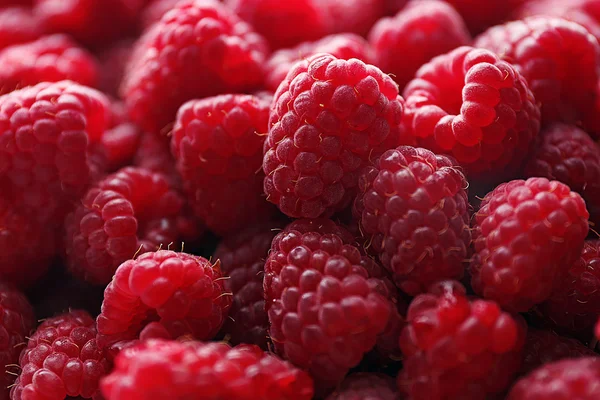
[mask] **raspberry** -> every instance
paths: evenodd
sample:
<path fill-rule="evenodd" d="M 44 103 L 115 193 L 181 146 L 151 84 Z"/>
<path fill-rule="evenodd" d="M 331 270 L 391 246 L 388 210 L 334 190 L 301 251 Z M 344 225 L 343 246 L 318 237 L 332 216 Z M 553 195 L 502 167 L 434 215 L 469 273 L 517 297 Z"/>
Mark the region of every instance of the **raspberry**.
<path fill-rule="evenodd" d="M 584 199 L 592 221 L 600 223 L 600 146 L 591 139 L 589 135 L 578 127 L 564 124 L 556 124 L 542 129 L 540 142 L 536 147 L 535 151 L 530 157 L 525 169 L 525 175 L 529 177 L 545 177 L 563 182 L 573 190 L 581 194 Z"/>
<path fill-rule="evenodd" d="M 502 307 L 517 311 L 525 311 L 547 299 L 553 290 L 562 284 L 569 268 L 579 257 L 588 229 L 588 214 L 583 200 L 579 194 L 570 191 L 569 187 L 557 181 L 550 181 L 545 178 L 531 178 L 525 181 L 517 180 L 502 184 L 486 195 L 474 217 L 473 235 L 475 252 L 470 267 L 472 286 L 476 293 L 499 303 Z"/>
<path fill-rule="evenodd" d="M 466 189 L 468 185 L 464 176 L 447 156 L 438 156 L 424 149 L 401 146 L 396 149 L 386 151 L 372 166 L 365 169 L 360 179 L 360 193 L 355 201 L 354 210 L 366 242 L 365 248 L 377 255 L 385 267 L 393 273 L 395 282 L 401 290 L 410 295 L 415 295 L 426 290 L 432 283 L 447 279 L 460 279 L 464 271 L 463 261 L 468 257 L 467 250 L 471 240 L 469 225 L 469 207 Z"/>
<path fill-rule="evenodd" d="M 371 49 L 365 39 L 357 35 L 349 33 L 338 34 L 330 35 L 313 42 L 304 42 L 290 49 L 284 49 L 274 52 L 267 61 L 265 68 L 265 73 L 266 87 L 271 90 L 276 91 L 279 85 L 284 79 L 295 63 L 304 59 L 315 55 L 319 53 L 328 53 L 340 59 L 348 60 L 352 58 L 356 58 L 366 62 L 370 62 L 372 58 Z"/>
<path fill-rule="evenodd" d="M 44 321 L 30 338 L 20 357 L 20 364 L 22 371 L 11 390 L 11 399 L 18 400 L 61 400 L 69 396 L 80 396 L 84 398 L 91 398 L 98 395 L 99 380 L 109 369 L 108 363 L 96 343 L 96 331 L 94 321 L 85 311 L 75 310 Z"/>
<path fill-rule="evenodd" d="M 514 174 L 521 166 L 539 130 L 540 113 L 526 81 L 512 66 L 489 51 L 467 47 L 460 47 L 448 53 L 434 58 L 419 69 L 414 80 L 409 83 L 404 91 L 406 106 L 403 127 L 416 140 L 416 144 L 438 153 L 451 154 L 466 170 L 467 175 L 477 180 L 496 178 Z"/>
<path fill-rule="evenodd" d="M 224 291 L 219 262 L 213 265 L 204 258 L 183 253 L 176 253 L 172 251 L 161 250 L 143 254 L 134 260 L 129 260 L 120 265 L 105 291 L 101 312 L 97 319 L 99 344 L 104 347 L 120 342 L 137 339 L 144 328 L 151 322 L 163 328 L 167 334 L 173 338 L 190 335 L 199 340 L 207 340 L 213 338 L 221 327 L 231 305 L 231 294 Z"/>
<path fill-rule="evenodd" d="M 269 115 L 269 104 L 253 96 L 247 95 L 222 95 L 185 103 L 179 110 L 171 139 L 172 151 L 177 162 L 177 168 L 183 179 L 188 197 L 196 215 L 214 232 L 221 235 L 236 231 L 256 221 L 264 220 L 273 210 L 263 197 L 262 184 L 264 177 L 261 170 L 262 150 L 266 134 Z"/>
<path fill-rule="evenodd" d="M 262 64 L 266 61 L 267 49 L 265 41 L 221 4 L 211 0 L 184 0 L 179 3 L 139 39 L 124 77 L 121 92 L 134 122 L 151 132 L 158 132 L 173 121 L 178 108 L 186 101 L 223 93 L 246 91 L 262 84 Z"/>
<path fill-rule="evenodd" d="M 0 49 L 13 45 L 32 41 L 41 36 L 42 30 L 37 19 L 33 14 L 30 8 L 24 7 L 9 7 L 0 9 Z"/>
<path fill-rule="evenodd" d="M 600 46 L 597 40 L 580 25 L 560 18 L 540 16 L 512 22 L 491 28 L 476 39 L 475 45 L 502 54 L 503 58 L 515 65 L 528 82 L 536 99 L 541 105 L 543 120 L 548 121 L 560 120 L 572 123 L 579 121 L 584 113 L 593 105 L 596 98 L 596 86 L 599 78 L 600 64 Z"/>
<path fill-rule="evenodd" d="M 544 365 L 518 381 L 511 390 L 506 400 L 565 400 L 569 399 L 586 400 L 592 400 L 600 398 L 600 358 L 594 357 L 567 359 Z"/>
<path fill-rule="evenodd" d="M 349 32 L 358 34 L 363 36 L 367 34 L 373 25 L 386 14 L 386 0 L 321 0 L 320 4 L 324 4 L 328 17 L 332 24 L 331 28 L 332 32 Z"/>
<path fill-rule="evenodd" d="M 249 345 L 242 345 L 232 348 L 223 343 L 180 342 L 157 340 L 151 340 L 123 351 L 117 356 L 115 370 L 101 381 L 102 392 L 106 398 L 113 400 L 124 400 L 157 398 L 172 399 L 185 399 L 200 398 L 208 400 L 230 399 L 243 400 L 311 400 L 313 392 L 311 379 L 306 373 L 255 346 Z"/>
<path fill-rule="evenodd" d="M 136 124 L 125 122 L 112 127 L 104 132 L 101 141 L 101 146 L 99 150 L 104 157 L 105 164 L 108 171 L 115 172 L 119 169 L 128 165 L 133 158 L 137 151 L 140 143 L 142 134 Z"/>
<path fill-rule="evenodd" d="M 133 165 L 139 167 L 166 175 L 171 183 L 179 187 L 181 178 L 177 172 L 173 156 L 162 138 L 152 134 L 144 133 L 141 137 L 138 147 L 133 160 Z"/>
<path fill-rule="evenodd" d="M 401 400 L 400 394 L 397 392 L 394 380 L 390 377 L 385 375 L 372 373 L 357 373 L 347 376 L 339 387 L 326 400 Z"/>
<path fill-rule="evenodd" d="M 530 0 L 490 0 L 483 2 L 479 0 L 445 0 L 456 9 L 461 14 L 472 33 L 478 33 L 491 26 L 502 22 L 516 9 L 523 3 Z"/>
<path fill-rule="evenodd" d="M 124 75 L 125 69 L 130 57 L 134 44 L 132 40 L 128 39 L 118 42 L 99 53 L 98 57 L 100 65 L 98 88 L 113 97 L 118 97 L 119 88 Z"/>
<path fill-rule="evenodd" d="M 523 345 L 525 340 L 524 324 L 509 314 L 501 311 L 496 303 L 478 299 L 469 301 L 463 288 L 458 282 L 446 281 L 432 286 L 429 293 L 417 296 L 412 302 L 408 311 L 408 324 L 401 334 L 400 345 L 404 354 L 403 369 L 398 377 L 399 386 L 412 400 L 439 399 L 455 399 L 484 400 L 502 392 L 508 387 L 520 365 Z"/>
<path fill-rule="evenodd" d="M 160 21 L 163 16 L 169 11 L 175 7 L 175 5 L 181 0 L 149 0 L 147 6 L 143 10 L 140 16 L 141 26 L 145 29 L 150 27 L 154 24 Z"/>
<path fill-rule="evenodd" d="M 427 0 L 425 1 L 412 2 L 394 17 L 383 18 L 374 26 L 369 35 L 369 41 L 373 47 L 377 64 L 381 69 L 391 74 L 402 89 L 413 78 L 418 68 L 427 62 L 433 57 L 447 52 L 463 45 L 468 45 L 471 41 L 470 35 L 460 15 L 449 4 L 436 0 Z M 402 57 L 397 56 L 402 53 Z"/>
<path fill-rule="evenodd" d="M 265 174 L 264 188 L 268 200 L 278 205 L 283 213 L 294 218 L 313 218 L 330 215 L 348 205 L 357 190 L 359 170 L 384 151 L 399 144 L 399 123 L 403 110 L 402 100 L 392 79 L 373 66 L 356 59 L 342 60 L 326 54 L 320 54 L 295 64 L 277 90 L 271 109 L 263 166 Z"/>

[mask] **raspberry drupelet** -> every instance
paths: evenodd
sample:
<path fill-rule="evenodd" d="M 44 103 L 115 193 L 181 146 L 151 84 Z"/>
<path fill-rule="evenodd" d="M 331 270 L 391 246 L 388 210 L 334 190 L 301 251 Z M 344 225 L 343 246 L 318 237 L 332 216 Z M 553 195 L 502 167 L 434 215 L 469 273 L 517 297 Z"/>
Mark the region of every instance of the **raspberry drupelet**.
<path fill-rule="evenodd" d="M 473 217 L 473 236 L 475 253 L 470 264 L 471 282 L 475 293 L 499 303 L 503 308 L 515 311 L 525 311 L 549 298 L 553 290 L 563 284 L 569 269 L 579 258 L 588 232 L 588 213 L 582 198 L 563 183 L 542 178 L 531 178 L 527 180 L 516 180 L 501 184 L 485 196 L 478 211 Z"/>
<path fill-rule="evenodd" d="M 107 400 L 169 399 L 173 400 L 196 399 L 216 400 L 221 399 L 252 400 L 311 400 L 313 393 L 312 382 L 308 374 L 271 354 L 263 352 L 259 347 L 251 345 L 240 345 L 232 348 L 223 343 L 182 342 L 159 340 L 150 340 L 122 351 L 115 360 L 115 369 L 101 381 L 102 392 Z"/>
<path fill-rule="evenodd" d="M 148 131 L 158 133 L 174 121 L 178 108 L 188 100 L 216 95 L 221 93 L 242 92 L 256 88 L 261 85 L 263 78 L 262 68 L 267 56 L 267 46 L 265 40 L 219 2 L 211 0 L 185 0 L 180 2 L 157 23 L 147 30 L 137 42 L 124 76 L 121 92 L 133 120 Z"/>
<path fill-rule="evenodd" d="M 540 121 L 540 111 L 525 80 L 514 67 L 489 51 L 467 47 L 460 47 L 446 54 L 435 57 L 417 71 L 416 76 L 405 88 L 403 96 L 406 100 L 405 115 L 402 126 L 406 133 L 413 137 L 417 145 L 439 153 L 452 155 L 465 170 L 468 177 L 478 180 L 499 180 L 503 177 L 515 174 L 525 159 L 539 131 Z"/>
<path fill-rule="evenodd" d="M 109 365 L 103 353 L 98 347 L 96 341 L 96 330 L 94 320 L 87 312 L 80 310 L 74 310 L 67 313 L 45 320 L 28 340 L 27 346 L 20 355 L 21 373 L 11 390 L 11 400 L 62 400 L 68 397 L 78 397 L 86 399 L 99 396 L 99 381 L 109 370 Z"/>
<path fill-rule="evenodd" d="M 402 99 L 393 80 L 378 69 L 357 59 L 343 60 L 327 54 L 319 54 L 295 64 L 277 90 L 272 104 L 269 123 L 269 134 L 266 141 L 263 168 L 266 175 L 264 189 L 268 200 L 277 205 L 284 214 L 294 218 L 314 218 L 330 215 L 345 208 L 356 194 L 359 171 L 381 153 L 400 144 L 399 124 L 403 108 Z"/>
<path fill-rule="evenodd" d="M 142 29 L 147 29 L 155 23 L 160 21 L 163 16 L 169 11 L 174 8 L 176 4 L 179 0 L 148 0 L 147 3 L 139 17 Z"/>
<path fill-rule="evenodd" d="M 37 19 L 33 14 L 30 8 L 26 7 L 17 6 L 12 7 L 0 8 L 0 45 L 0 49 L 13 45 L 29 42 L 35 40 L 42 35 L 42 29 Z M 0 7 L 5 5 L 0 3 Z"/>
<path fill-rule="evenodd" d="M 398 383 L 401 390 L 413 400 L 450 399 L 484 400 L 500 393 L 507 389 L 520 366 L 523 346 L 525 339 L 525 323 L 502 311 L 495 302 L 478 299 L 470 301 L 464 288 L 458 282 L 446 281 L 433 285 L 427 294 L 421 294 L 414 299 L 409 307 L 406 326 L 401 334 L 400 345 L 404 355 L 403 368 L 398 377 Z"/>
<path fill-rule="evenodd" d="M 383 374 L 369 373 L 356 373 L 346 377 L 342 383 L 336 389 L 326 400 L 400 400 L 401 396 L 396 387 L 396 384 L 392 378 Z"/>

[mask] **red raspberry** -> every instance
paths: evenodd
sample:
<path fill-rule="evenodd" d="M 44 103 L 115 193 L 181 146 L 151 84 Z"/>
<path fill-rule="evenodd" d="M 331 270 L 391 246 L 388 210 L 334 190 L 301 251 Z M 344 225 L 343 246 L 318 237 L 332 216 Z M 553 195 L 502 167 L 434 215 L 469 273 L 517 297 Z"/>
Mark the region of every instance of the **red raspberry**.
<path fill-rule="evenodd" d="M 391 78 L 372 65 L 368 65 L 358 59 L 342 60 L 327 54 L 319 54 L 296 64 L 278 88 L 272 105 L 269 123 L 269 134 L 266 142 L 263 168 L 266 175 L 264 189 L 268 200 L 278 205 L 283 214 L 296 218 L 313 218 L 330 215 L 348 205 L 357 189 L 359 170 L 384 151 L 397 146 L 400 142 L 398 125 L 402 114 L 402 98 L 398 96 L 397 86 Z"/>
<path fill-rule="evenodd" d="M 339 387 L 326 400 L 400 400 L 401 396 L 397 391 L 395 381 L 390 377 L 385 375 L 372 373 L 357 373 L 347 376 Z"/>
<path fill-rule="evenodd" d="M 426 63 L 433 57 L 447 52 L 463 45 L 468 45 L 471 41 L 470 35 L 460 15 L 448 4 L 437 0 L 412 1 L 403 10 L 393 17 L 383 18 L 374 26 L 369 35 L 369 41 L 374 49 L 377 65 L 383 70 L 391 74 L 402 89 L 414 76 L 419 67 Z M 402 57 L 397 56 L 402 53 Z"/>
<path fill-rule="evenodd" d="M 511 390 L 506 400 L 566 400 L 570 399 L 585 400 L 595 400 L 600 398 L 600 357 L 587 357 L 576 359 L 567 359 L 544 365 L 518 381 Z"/>
<path fill-rule="evenodd" d="M 525 340 L 524 323 L 507 313 L 502 312 L 496 303 L 478 299 L 469 301 L 463 288 L 458 282 L 446 281 L 432 286 L 429 293 L 420 295 L 413 300 L 408 311 L 408 324 L 401 334 L 400 345 L 404 354 L 403 369 L 398 377 L 398 385 L 412 400 L 455 399 L 484 400 L 502 392 L 509 386 L 520 365 L 523 345 Z"/>
<path fill-rule="evenodd" d="M 133 120 L 149 131 L 158 132 L 173 121 L 178 108 L 186 101 L 223 93 L 244 91 L 262 84 L 262 67 L 267 55 L 267 47 L 264 39 L 252 31 L 248 25 L 242 22 L 224 6 L 213 0 L 184 0 L 179 3 L 139 39 L 126 72 L 121 91 Z"/>
<path fill-rule="evenodd" d="M 475 45 L 493 51 L 515 65 L 528 82 L 536 99 L 541 105 L 544 122 L 559 120 L 572 123 L 579 121 L 584 113 L 593 105 L 596 98 L 596 86 L 599 78 L 600 64 L 600 46 L 595 38 L 580 25 L 560 18 L 540 16 L 512 22 L 491 28 L 476 39 Z"/>
<path fill-rule="evenodd" d="M 467 175 L 477 180 L 501 179 L 505 175 L 514 174 L 521 166 L 539 130 L 540 112 L 524 78 L 512 66 L 489 51 L 467 47 L 460 47 L 446 54 L 434 58 L 418 70 L 416 77 L 405 87 L 406 110 L 403 126 L 409 134 L 415 138 L 417 144 L 438 153 L 450 154 L 466 169 Z"/>
<path fill-rule="evenodd" d="M 372 57 L 371 50 L 367 41 L 363 38 L 357 35 L 349 33 L 338 34 L 330 35 L 313 42 L 305 42 L 289 49 L 284 49 L 274 52 L 268 60 L 265 67 L 265 73 L 266 87 L 271 90 L 276 91 L 278 87 L 296 62 L 315 55 L 319 53 L 328 53 L 340 59 L 348 60 L 352 58 L 356 58 L 366 62 L 371 62 Z"/>
<path fill-rule="evenodd" d="M 531 178 L 525 181 L 517 180 L 502 184 L 485 196 L 478 211 L 475 215 L 473 233 L 475 251 L 470 268 L 473 290 L 484 297 L 498 302 L 502 307 L 517 311 L 525 311 L 547 299 L 553 290 L 561 285 L 569 268 L 579 258 L 588 230 L 588 213 L 582 198 L 562 183 L 544 178 Z"/>
<path fill-rule="evenodd" d="M 172 151 L 177 162 L 177 168 L 183 179 L 184 185 L 194 212 L 206 225 L 209 229 L 220 235 L 234 232 L 256 221 L 265 220 L 274 209 L 265 201 L 262 189 L 263 175 L 261 170 L 262 152 L 269 116 L 269 103 L 250 95 L 222 95 L 198 100 L 193 100 L 186 103 L 179 109 L 171 141 Z"/>
<path fill-rule="evenodd" d="M 98 57 L 100 65 L 98 88 L 113 97 L 118 97 L 119 88 L 121 84 L 125 71 L 126 66 L 129 60 L 134 44 L 133 40 L 126 39 L 122 41 L 118 42 L 99 53 Z"/>
<path fill-rule="evenodd" d="M 365 169 L 360 179 L 360 193 L 355 201 L 354 210 L 366 242 L 365 248 L 378 256 L 385 267 L 393 273 L 395 282 L 401 290 L 410 295 L 415 295 L 424 291 L 434 282 L 447 279 L 461 279 L 464 271 L 463 261 L 469 256 L 467 250 L 471 240 L 469 225 L 469 207 L 466 189 L 468 185 L 464 176 L 448 157 L 438 156 L 425 149 L 402 146 L 396 149 L 387 151 L 372 166 Z"/>
<path fill-rule="evenodd" d="M 30 8 L 26 7 L 9 7 L 0 9 L 0 49 L 13 45 L 32 41 L 41 36 L 42 30 L 37 19 L 33 14 Z"/>
<path fill-rule="evenodd" d="M 117 357 L 114 370 L 101 383 L 102 392 L 107 399 L 115 400 L 168 399 L 199 399 L 214 400 L 225 399 L 248 400 L 310 400 L 313 394 L 312 381 L 306 373 L 255 346 L 249 345 L 242 345 L 232 348 L 223 343 L 177 342 L 173 341 L 151 340 L 122 351 Z"/>
<path fill-rule="evenodd" d="M 543 129 L 541 133 L 541 140 L 530 157 L 525 169 L 525 175 L 529 177 L 545 177 L 563 182 L 573 190 L 581 194 L 584 199 L 592 221 L 600 223 L 600 145 L 594 142 L 588 134 L 576 126 L 561 124 L 555 124 Z"/>
<path fill-rule="evenodd" d="M 140 144 L 142 134 L 137 125 L 130 122 L 124 122 L 113 127 L 104 132 L 101 140 L 100 153 L 104 158 L 107 171 L 114 172 L 128 165 L 132 160 L 137 151 Z"/>
<path fill-rule="evenodd" d="M 148 0 L 148 3 L 143 10 L 140 16 L 140 19 L 142 28 L 146 29 L 150 27 L 154 24 L 160 21 L 163 16 L 169 11 L 175 7 L 175 5 L 181 0 Z"/>
<path fill-rule="evenodd" d="M 511 13 L 523 3 L 530 0 L 489 0 L 485 1 L 477 0 L 445 0 L 455 8 L 461 14 L 472 33 L 478 33 L 491 26 L 501 23 L 507 19 Z"/>
<path fill-rule="evenodd" d="M 133 160 L 133 165 L 156 172 L 160 172 L 169 177 L 171 183 L 181 186 L 181 179 L 176 169 L 174 157 L 169 150 L 169 147 L 162 138 L 151 134 L 143 133 Z"/>
<path fill-rule="evenodd" d="M 104 347 L 123 341 L 138 339 L 141 332 L 150 322 L 159 323 L 169 336 L 176 338 L 185 335 L 190 335 L 199 340 L 207 340 L 213 338 L 221 327 L 231 305 L 231 293 L 224 292 L 223 281 L 218 261 L 213 265 L 207 260 L 201 257 L 170 251 L 161 250 L 143 254 L 134 260 L 129 260 L 120 265 L 105 291 L 101 314 L 97 318 L 99 344 Z"/>
<path fill-rule="evenodd" d="M 84 398 L 91 398 L 99 395 L 98 387 L 100 378 L 108 372 L 109 366 L 103 354 L 99 349 L 96 342 L 96 330 L 94 321 L 86 311 L 75 310 L 44 321 L 29 339 L 27 346 L 20 356 L 20 364 L 22 371 L 11 390 L 11 399 L 18 400 L 61 400 L 68 397 L 80 396 Z"/>
<path fill-rule="evenodd" d="M 318 2 L 325 7 L 328 17 L 332 24 L 331 28 L 331 32 L 349 32 L 358 34 L 363 36 L 367 34 L 374 24 L 385 15 L 386 9 L 386 0 L 322 0 Z"/>

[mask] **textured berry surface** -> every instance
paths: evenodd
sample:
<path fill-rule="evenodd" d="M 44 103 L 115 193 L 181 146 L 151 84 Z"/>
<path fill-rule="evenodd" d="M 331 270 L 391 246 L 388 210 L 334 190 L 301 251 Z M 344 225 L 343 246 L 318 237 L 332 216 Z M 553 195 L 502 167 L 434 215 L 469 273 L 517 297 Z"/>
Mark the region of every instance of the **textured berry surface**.
<path fill-rule="evenodd" d="M 41 36 L 42 30 L 37 19 L 28 7 L 8 7 L 6 8 L 0 8 L 0 49 L 13 45 L 32 41 Z M 0 3 L 1 6 L 5 5 Z"/>
<path fill-rule="evenodd" d="M 397 146 L 400 142 L 398 125 L 402 114 L 402 100 L 392 79 L 373 66 L 356 59 L 342 60 L 326 54 L 319 54 L 295 64 L 277 90 L 271 109 L 263 166 L 266 175 L 264 189 L 268 200 L 278 205 L 283 214 L 296 218 L 313 218 L 330 215 L 348 205 L 357 189 L 359 170 L 384 151 Z"/>
<path fill-rule="evenodd" d="M 398 287 L 407 294 L 414 295 L 425 291 L 434 282 L 447 279 L 461 279 L 464 272 L 464 261 L 468 256 L 468 250 L 471 240 L 469 225 L 469 207 L 466 189 L 468 185 L 464 176 L 449 157 L 436 155 L 425 149 L 402 146 L 396 149 L 385 152 L 372 166 L 365 169 L 360 179 L 360 192 L 354 204 L 354 213 L 359 223 L 367 251 L 378 256 L 384 266 L 390 270 Z"/>
<path fill-rule="evenodd" d="M 149 0 L 147 6 L 143 10 L 140 16 L 141 24 L 144 29 L 148 28 L 155 23 L 159 22 L 163 15 L 175 7 L 175 6 L 179 0 Z"/>
<path fill-rule="evenodd" d="M 108 372 L 109 366 L 103 354 L 99 349 L 96 342 L 96 331 L 94 321 L 86 311 L 75 310 L 64 314 L 45 320 L 30 338 L 20 357 L 20 364 L 22 371 L 11 391 L 11 400 L 61 400 L 70 397 L 80 396 L 87 399 L 99 395 L 98 391 L 99 379 Z"/>
<path fill-rule="evenodd" d="M 131 163 L 140 146 L 142 133 L 136 124 L 129 122 L 123 122 L 112 127 L 104 132 L 101 139 L 101 144 L 99 150 L 100 154 L 103 158 L 106 171 L 115 172 Z"/>
<path fill-rule="evenodd" d="M 155 398 L 179 400 L 198 398 L 209 400 L 231 399 L 242 400 L 310 400 L 313 394 L 312 381 L 306 373 L 255 346 L 243 345 L 231 348 L 223 343 L 177 342 L 171 341 L 151 340 L 120 352 L 115 362 L 115 370 L 101 382 L 102 392 L 108 400 L 138 400 Z"/>
<path fill-rule="evenodd" d="M 338 388 L 326 400 L 400 400 L 401 397 L 397 390 L 395 381 L 390 377 L 383 375 L 371 373 L 356 373 L 345 378 Z"/>
<path fill-rule="evenodd" d="M 467 175 L 477 180 L 497 180 L 504 175 L 514 174 L 519 169 L 539 131 L 540 112 L 525 80 L 512 65 L 502 60 L 496 55 L 488 51 L 466 47 L 460 47 L 448 53 L 435 57 L 417 71 L 416 78 L 407 85 L 404 91 L 406 105 L 403 126 L 407 133 L 414 138 L 418 146 L 427 148 L 437 153 L 445 153 L 453 156 L 466 171 Z"/>
<path fill-rule="evenodd" d="M 580 255 L 588 229 L 588 214 L 581 196 L 562 183 L 544 178 L 531 178 L 525 181 L 516 180 L 500 185 L 486 196 L 473 220 L 474 227 L 473 234 L 475 252 L 470 267 L 473 289 L 482 296 L 497 301 L 501 306 L 518 311 L 525 311 L 548 298 L 553 290 L 563 284 L 567 271 Z"/>
<path fill-rule="evenodd" d="M 509 314 L 502 312 L 496 303 L 478 299 L 469 301 L 463 288 L 458 282 L 446 281 L 432 286 L 429 293 L 420 295 L 414 299 L 409 307 L 407 319 L 408 324 L 401 334 L 400 345 L 404 355 L 403 368 L 398 378 L 399 387 L 413 400 L 442 399 L 455 399 L 484 400 L 507 389 L 520 365 L 525 333 L 520 321 Z"/>

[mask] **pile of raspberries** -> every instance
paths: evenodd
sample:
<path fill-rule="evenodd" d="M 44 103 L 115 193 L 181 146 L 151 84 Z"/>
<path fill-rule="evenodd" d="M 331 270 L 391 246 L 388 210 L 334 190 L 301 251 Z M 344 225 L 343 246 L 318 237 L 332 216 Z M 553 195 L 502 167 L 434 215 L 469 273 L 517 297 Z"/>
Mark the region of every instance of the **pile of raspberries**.
<path fill-rule="evenodd" d="M 600 0 L 0 0 L 0 365 L 0 400 L 600 400 Z"/>

